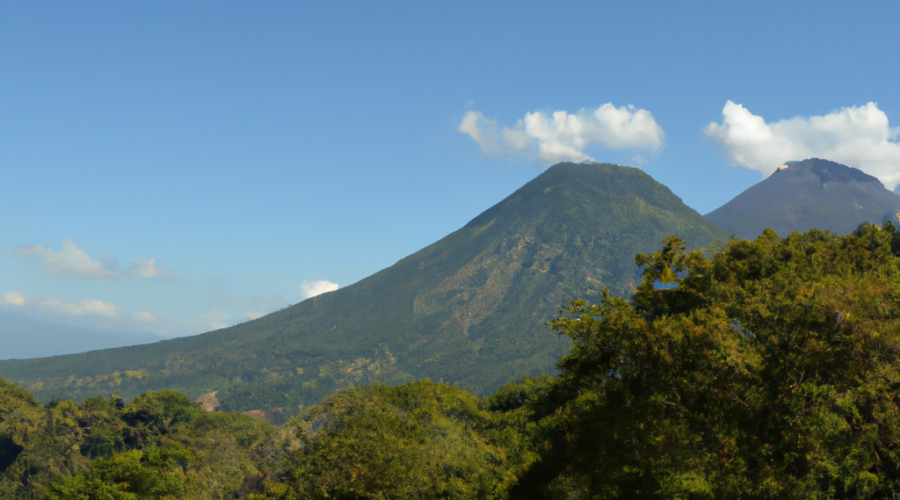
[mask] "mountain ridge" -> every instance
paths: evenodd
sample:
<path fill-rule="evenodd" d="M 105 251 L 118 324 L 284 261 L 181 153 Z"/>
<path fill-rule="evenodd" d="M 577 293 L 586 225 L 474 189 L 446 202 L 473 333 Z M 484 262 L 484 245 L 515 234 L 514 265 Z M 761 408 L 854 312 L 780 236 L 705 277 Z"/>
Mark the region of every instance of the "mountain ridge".
<path fill-rule="evenodd" d="M 665 237 L 677 233 L 696 248 L 727 240 L 728 235 L 681 202 L 680 198 L 639 169 L 614 165 L 562 163 L 552 167 L 456 231 L 355 284 L 310 299 L 258 319 L 215 332 L 144 345 L 41 360 L 0 361 L 0 374 L 31 388 L 39 399 L 62 397 L 79 399 L 105 391 L 127 397 L 162 387 L 180 390 L 193 398 L 214 390 L 224 409 L 293 408 L 313 402 L 341 387 L 376 381 L 392 384 L 425 377 L 456 383 L 477 393 L 486 393 L 509 380 L 550 371 L 568 344 L 545 326 L 565 303 L 577 297 L 598 297 L 603 287 L 623 296 L 632 291 L 637 270 L 633 255 L 658 248 Z"/>
<path fill-rule="evenodd" d="M 900 206 L 900 195 L 887 190 L 878 179 L 857 169 L 823 159 L 811 158 L 782 166 L 767 178 L 749 188 L 724 205 L 705 215 L 708 220 L 742 238 L 754 239 L 766 228 L 772 228 L 782 237 L 791 232 L 805 232 L 813 228 L 830 231 L 840 235 L 848 234 L 865 221 L 879 225 L 886 219 L 896 219 Z"/>

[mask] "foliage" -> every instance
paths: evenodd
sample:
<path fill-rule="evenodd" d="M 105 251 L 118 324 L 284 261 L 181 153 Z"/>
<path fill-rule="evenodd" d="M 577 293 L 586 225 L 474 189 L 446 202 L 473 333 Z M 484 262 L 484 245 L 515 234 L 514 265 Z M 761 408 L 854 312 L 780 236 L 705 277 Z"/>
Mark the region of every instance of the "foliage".
<path fill-rule="evenodd" d="M 606 295 L 598 306 L 577 300 L 551 325 L 574 341 L 574 349 L 560 361 L 560 376 L 543 398 L 534 404 L 540 460 L 523 477 L 517 493 L 526 498 L 894 498 L 900 487 L 900 261 L 896 256 L 900 235 L 889 222 L 882 228 L 866 224 L 845 238 L 817 231 L 778 238 L 770 229 L 754 241 L 736 240 L 709 257 L 699 251 L 685 252 L 683 241 L 670 237 L 660 251 L 636 257 L 646 271 L 632 302 Z M 674 277 L 677 288 L 663 288 L 659 284 L 665 276 Z"/>
<path fill-rule="evenodd" d="M 529 455 L 508 448 L 502 431 L 505 426 L 500 416 L 480 407 L 478 399 L 464 390 L 424 380 L 392 388 L 379 385 L 341 391 L 314 408 L 297 425 L 302 445 L 286 459 L 282 484 L 270 484 L 270 496 L 278 498 L 303 499 L 343 498 L 354 499 L 457 498 L 505 498 L 506 492 Z"/>
<path fill-rule="evenodd" d="M 93 462 L 90 474 L 83 473 L 65 478 L 61 482 L 51 484 L 47 491 L 47 500 L 91 499 L 132 500 L 148 498 L 188 498 L 200 493 L 192 487 L 184 471 L 193 458 L 187 450 L 166 448 L 161 449 L 151 448 L 120 453 L 106 459 L 100 459 Z"/>
<path fill-rule="evenodd" d="M 187 397 L 173 391 L 151 392 L 139 396 L 125 406 L 120 398 L 88 398 L 80 406 L 71 401 L 55 401 L 42 408 L 25 391 L 0 379 L 0 480 L 0 499 L 71 499 L 220 498 L 224 496 L 244 496 L 261 489 L 261 479 L 283 456 L 278 444 L 282 436 L 269 425 L 242 415 L 204 412 L 193 406 Z"/>
<path fill-rule="evenodd" d="M 863 225 L 844 238 L 816 230 L 782 239 L 770 230 L 754 241 L 734 240 L 718 251 L 688 251 L 683 240 L 670 236 L 659 250 L 635 257 L 643 278 L 630 300 L 604 292 L 598 305 L 577 299 L 550 324 L 574 346 L 559 362 L 559 377 L 540 376 L 506 384 L 481 400 L 460 387 L 425 380 L 394 386 L 374 384 L 341 389 L 279 428 L 235 413 L 206 413 L 175 391 L 147 392 L 126 403 L 117 397 L 53 401 L 42 407 L 27 392 L 0 379 L 0 498 L 74 499 L 246 498 L 250 500 L 445 498 L 658 499 L 748 498 L 759 499 L 893 498 L 900 487 L 900 231 L 888 222 L 882 227 Z M 329 365 L 329 370 L 346 375 L 390 365 L 371 362 Z"/>

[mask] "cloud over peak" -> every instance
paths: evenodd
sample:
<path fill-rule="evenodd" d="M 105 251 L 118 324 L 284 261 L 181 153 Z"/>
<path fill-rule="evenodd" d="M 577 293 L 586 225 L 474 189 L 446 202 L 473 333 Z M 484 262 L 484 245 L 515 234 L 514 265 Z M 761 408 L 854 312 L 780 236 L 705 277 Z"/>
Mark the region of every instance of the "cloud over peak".
<path fill-rule="evenodd" d="M 146 259 L 136 259 L 124 273 L 117 270 L 118 265 L 106 263 L 91 257 L 71 240 L 65 239 L 61 251 L 55 252 L 40 246 L 35 246 L 18 249 L 21 255 L 36 255 L 43 264 L 45 272 L 52 277 L 57 278 L 92 279 L 110 279 L 124 276 L 140 278 L 150 278 L 167 274 L 165 270 L 157 266 L 154 258 Z"/>
<path fill-rule="evenodd" d="M 496 119 L 489 119 L 476 110 L 467 112 L 457 130 L 468 135 L 480 145 L 484 153 L 490 155 L 506 154 L 511 161 L 527 159 L 550 165 L 562 161 L 578 161 L 593 160 L 583 150 L 591 144 L 598 144 L 610 150 L 645 149 L 655 152 L 664 145 L 664 133 L 649 111 L 631 106 L 616 107 L 608 102 L 595 110 L 583 108 L 574 113 L 555 111 L 549 115 L 542 112 L 526 113 L 525 117 L 511 127 L 499 125 Z"/>
<path fill-rule="evenodd" d="M 846 107 L 822 116 L 798 117 L 767 123 L 763 117 L 753 114 L 746 108 L 729 100 L 724 106 L 722 123 L 710 123 L 704 130 L 705 135 L 718 143 L 730 163 L 756 170 L 767 176 L 786 161 L 818 157 L 855 167 L 878 178 L 890 190 L 900 182 L 900 143 L 896 142 L 900 128 L 891 128 L 886 114 L 873 101 L 859 107 Z"/>
<path fill-rule="evenodd" d="M 324 280 L 304 280 L 300 286 L 301 295 L 303 300 L 319 295 L 339 289 L 339 284 Z"/>

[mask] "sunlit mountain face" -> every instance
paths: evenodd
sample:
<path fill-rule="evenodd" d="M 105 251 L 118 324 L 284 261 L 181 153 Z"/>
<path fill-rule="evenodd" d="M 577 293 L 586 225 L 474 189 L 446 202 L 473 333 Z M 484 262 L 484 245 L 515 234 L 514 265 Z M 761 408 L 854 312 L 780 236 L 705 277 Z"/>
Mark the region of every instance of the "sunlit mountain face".
<path fill-rule="evenodd" d="M 174 388 L 194 398 L 214 391 L 222 410 L 280 409 L 289 414 L 340 388 L 373 382 L 398 383 L 426 377 L 453 383 L 482 395 L 502 384 L 529 374 L 550 373 L 569 344 L 546 326 L 566 303 L 579 297 L 598 302 L 604 288 L 624 297 L 632 294 L 638 274 L 634 255 L 659 248 L 664 238 L 675 233 L 695 248 L 728 240 L 728 234 L 685 205 L 675 194 L 639 169 L 607 164 L 561 163 L 549 169 L 454 233 L 355 284 L 311 299 L 247 323 L 193 337 L 168 340 L 153 344 L 38 360 L 0 362 L 0 375 L 34 388 L 35 396 L 42 400 L 58 397 L 78 399 L 107 392 L 114 382 L 116 394 L 126 398 L 151 389 Z"/>

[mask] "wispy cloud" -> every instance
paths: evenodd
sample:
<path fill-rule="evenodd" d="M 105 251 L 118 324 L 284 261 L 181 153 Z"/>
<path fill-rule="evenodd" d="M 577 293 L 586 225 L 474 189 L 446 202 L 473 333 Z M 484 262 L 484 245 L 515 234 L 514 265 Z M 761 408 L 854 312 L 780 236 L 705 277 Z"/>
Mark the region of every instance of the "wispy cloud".
<path fill-rule="evenodd" d="M 301 283 L 300 287 L 301 295 L 303 300 L 319 295 L 339 289 L 339 284 L 324 280 L 316 280 L 312 281 L 306 280 Z"/>
<path fill-rule="evenodd" d="M 886 114 L 873 102 L 857 107 L 846 107 L 821 116 L 797 117 L 767 123 L 762 116 L 755 115 L 741 105 L 728 100 L 723 109 L 723 123 L 710 123 L 704 131 L 706 135 L 720 145 L 730 164 L 746 167 L 761 172 L 765 178 L 786 161 L 818 157 L 838 162 L 864 171 L 878 178 L 890 190 L 900 182 L 900 144 L 896 140 L 900 132 L 900 128 L 891 128 Z"/>
<path fill-rule="evenodd" d="M 63 302 L 54 297 L 34 299 L 34 303 L 42 310 L 59 314 L 80 315 L 95 315 L 109 317 L 115 317 L 123 313 L 118 307 L 108 302 L 95 299 L 83 300 L 76 303 L 71 303 Z"/>
<path fill-rule="evenodd" d="M 64 302 L 54 297 L 44 297 L 28 299 L 22 294 L 16 291 L 11 291 L 0 297 L 0 303 L 15 307 L 28 308 L 42 312 L 60 315 L 77 316 L 92 315 L 110 318 L 119 317 L 130 317 L 141 322 L 155 322 L 156 318 L 149 312 L 128 313 L 111 303 L 96 299 L 90 299 L 77 302 Z"/>
<path fill-rule="evenodd" d="M 16 306 L 24 306 L 27 302 L 25 296 L 20 293 L 15 291 L 11 291 L 6 294 L 0 299 L 3 303 Z"/>
<path fill-rule="evenodd" d="M 129 276 L 140 278 L 151 278 L 162 275 L 166 272 L 156 265 L 155 257 L 148 259 L 136 259 L 129 268 L 126 274 Z"/>
<path fill-rule="evenodd" d="M 103 262 L 92 258 L 72 241 L 67 239 L 63 243 L 61 252 L 55 252 L 40 246 L 36 246 L 18 249 L 20 254 L 27 255 L 36 255 L 44 265 L 45 272 L 51 276 L 59 278 L 106 279 L 119 277 L 120 273 L 107 268 Z"/>
<path fill-rule="evenodd" d="M 139 312 L 131 314 L 132 318 L 136 320 L 149 323 L 153 323 L 157 321 L 157 318 L 152 314 L 148 312 Z"/>
<path fill-rule="evenodd" d="M 92 279 L 110 279 L 122 277 L 150 278 L 170 274 L 157 265 L 154 258 L 146 259 L 136 259 L 124 273 L 120 272 L 113 259 L 109 259 L 105 262 L 91 257 L 71 240 L 67 239 L 63 243 L 61 251 L 55 252 L 40 246 L 35 246 L 18 249 L 20 254 L 37 256 L 43 264 L 45 272 L 52 277 L 59 278 Z"/>
<path fill-rule="evenodd" d="M 468 111 L 457 129 L 473 138 L 481 147 L 484 153 L 490 155 L 506 154 L 512 161 L 524 159 L 550 164 L 562 161 L 578 161 L 593 160 L 584 151 L 589 145 L 598 144 L 610 150 L 645 149 L 655 152 L 664 145 L 664 133 L 649 111 L 631 106 L 616 107 L 609 102 L 594 110 L 584 108 L 574 113 L 555 111 L 549 115 L 539 111 L 527 114 L 511 127 L 500 125 L 496 119 L 487 118 L 479 111 Z"/>

